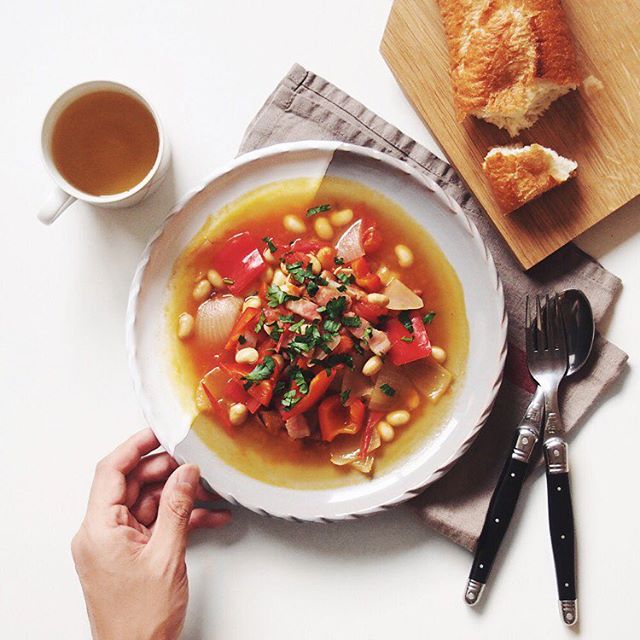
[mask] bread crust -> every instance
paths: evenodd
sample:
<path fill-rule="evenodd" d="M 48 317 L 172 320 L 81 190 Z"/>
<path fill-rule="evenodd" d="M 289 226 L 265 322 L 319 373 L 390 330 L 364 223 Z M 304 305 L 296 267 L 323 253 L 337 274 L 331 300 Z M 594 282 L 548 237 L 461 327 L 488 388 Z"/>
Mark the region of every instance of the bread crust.
<path fill-rule="evenodd" d="M 554 176 L 554 161 L 559 158 L 552 151 L 536 143 L 526 147 L 498 147 L 491 150 L 485 158 L 482 167 L 503 213 L 509 213 L 541 195 L 547 191 L 564 182 L 575 174 L 576 166 L 574 162 L 561 157 L 559 159 L 572 166 L 565 176 L 559 177 L 556 171 Z"/>
<path fill-rule="evenodd" d="M 522 123 L 517 122 L 525 114 L 536 110 L 534 102 L 546 92 L 549 102 L 577 86 L 580 80 L 574 45 L 560 0 L 438 0 L 450 54 L 451 73 L 456 111 L 460 121 L 470 114 L 484 118 L 508 129 L 512 135 L 533 123 L 525 117 Z M 503 118 L 513 119 L 513 123 L 501 124 Z M 541 113 L 535 113 L 532 117 L 536 119 Z"/>

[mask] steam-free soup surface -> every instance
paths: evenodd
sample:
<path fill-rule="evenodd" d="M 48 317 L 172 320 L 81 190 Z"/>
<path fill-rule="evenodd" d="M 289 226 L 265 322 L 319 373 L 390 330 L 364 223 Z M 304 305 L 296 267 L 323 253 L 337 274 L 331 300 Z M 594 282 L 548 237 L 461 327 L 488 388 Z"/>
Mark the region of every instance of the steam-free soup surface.
<path fill-rule="evenodd" d="M 300 179 L 265 185 L 212 215 L 175 264 L 167 313 L 173 349 L 177 389 L 196 417 L 193 428 L 204 442 L 227 463 L 246 474 L 267 483 L 294 488 L 327 488 L 362 482 L 385 473 L 430 440 L 445 425 L 463 376 L 468 347 L 468 330 L 462 289 L 455 273 L 428 233 L 393 202 L 357 183 L 335 178 L 321 180 Z M 237 318 L 257 296 L 260 307 L 253 318 L 269 319 L 277 312 L 285 321 L 272 323 L 272 328 L 299 329 L 301 333 L 288 332 L 286 338 L 304 341 L 308 325 L 338 330 L 344 343 L 357 343 L 343 357 L 330 353 L 339 371 L 316 405 L 304 413 L 302 426 L 294 419 L 292 436 L 287 405 L 304 399 L 296 382 L 285 377 L 267 408 L 262 406 L 235 425 L 229 421 L 239 388 L 213 408 L 210 403 L 226 393 L 222 373 L 242 368 L 235 381 L 259 398 L 253 378 L 274 373 L 263 366 L 266 351 L 250 364 L 237 365 L 238 352 L 247 346 L 239 342 L 213 347 L 198 332 L 198 315 L 203 302 L 229 300 L 238 283 L 210 276 L 235 237 L 244 231 L 260 241 L 259 248 L 265 263 L 252 283 L 236 296 Z M 304 319 L 290 311 L 291 300 L 274 309 L 274 287 L 295 293 L 307 303 L 318 303 L 321 293 L 314 293 L 317 283 L 338 286 L 345 284 L 354 296 L 337 315 L 337 323 L 332 323 L 327 310 L 340 304 L 319 305 L 321 319 Z M 362 258 L 370 273 L 362 273 L 362 263 L 340 262 L 340 239 L 357 220 L 376 229 L 377 247 Z M 423 307 L 400 310 L 382 309 L 380 321 L 350 320 L 368 299 L 383 300 L 388 292 L 389 306 L 419 297 Z M 283 258 L 295 241 L 311 255 L 325 258 L 322 247 L 334 249 L 331 266 L 325 260 L 321 275 L 312 275 L 312 265 L 298 256 Z M 363 364 L 375 356 L 369 344 L 375 331 L 385 335 L 374 341 L 381 350 L 382 374 L 363 376 Z M 293 353 L 309 384 L 314 374 L 334 370 Z M 391 425 L 393 411 L 408 412 L 410 419 L 404 424 Z M 284 422 L 279 428 L 261 418 L 266 408 Z M 398 297 L 397 286 L 390 287 L 394 279 L 410 292 Z M 283 271 L 294 288 L 288 290 L 277 271 Z M 291 369 L 286 350 L 278 353 L 272 348 L 272 356 L 284 354 L 284 364 Z M 382 375 L 391 375 L 391 384 L 376 385 Z M 343 422 L 344 432 L 334 433 L 335 418 Z M 423 343 L 423 328 L 429 339 L 428 350 Z M 321 359 L 325 345 L 313 350 Z M 362 404 L 363 416 L 356 411 L 355 402 Z M 401 247 L 410 249 L 410 264 Z M 255 339 L 251 332 L 245 333 L 252 346 Z M 366 298 L 372 293 L 382 294 L 383 298 Z M 203 383 L 217 390 L 204 392 Z M 369 324 L 368 335 L 357 338 Z M 345 384 L 344 375 L 356 376 Z M 291 215 L 300 223 L 292 227 Z M 381 421 L 392 427 L 392 436 Z M 382 402 L 382 411 L 372 411 Z"/>

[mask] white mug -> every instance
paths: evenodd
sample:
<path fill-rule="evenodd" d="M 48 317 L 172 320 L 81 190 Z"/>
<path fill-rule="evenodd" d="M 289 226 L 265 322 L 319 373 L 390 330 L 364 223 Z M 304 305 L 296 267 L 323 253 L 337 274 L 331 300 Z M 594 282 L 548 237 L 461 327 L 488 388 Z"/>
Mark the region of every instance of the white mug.
<path fill-rule="evenodd" d="M 38 219 L 45 224 L 52 224 L 75 200 L 81 200 L 97 206 L 108 208 L 121 208 L 133 206 L 141 201 L 157 189 L 167 172 L 170 159 L 170 150 L 160 120 L 151 105 L 138 93 L 132 89 L 119 83 L 107 81 L 92 81 L 75 86 L 64 93 L 54 102 L 44 119 L 41 136 L 41 144 L 44 162 L 56 185 L 46 202 L 38 213 Z M 146 107 L 153 117 L 158 131 L 159 139 L 158 153 L 152 168 L 142 181 L 127 191 L 111 195 L 97 196 L 80 191 L 72 185 L 61 175 L 52 158 L 51 148 L 53 131 L 58 118 L 70 103 L 87 94 L 104 90 L 120 92 L 136 99 Z"/>

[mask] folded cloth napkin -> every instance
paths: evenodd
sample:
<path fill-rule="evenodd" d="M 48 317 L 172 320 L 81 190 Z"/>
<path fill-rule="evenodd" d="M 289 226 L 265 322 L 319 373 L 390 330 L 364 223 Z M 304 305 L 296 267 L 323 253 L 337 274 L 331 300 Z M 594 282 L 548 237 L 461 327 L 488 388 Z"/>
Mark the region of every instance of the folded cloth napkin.
<path fill-rule="evenodd" d="M 528 374 L 524 350 L 523 313 L 525 296 L 542 291 L 576 288 L 584 291 L 592 305 L 596 322 L 606 313 L 621 286 L 620 280 L 571 243 L 524 274 L 499 234 L 452 167 L 332 84 L 295 64 L 265 103 L 248 127 L 240 148 L 240 153 L 282 142 L 310 139 L 339 140 L 379 150 L 405 161 L 434 180 L 457 201 L 477 227 L 493 255 L 503 283 L 509 319 L 508 350 L 505 378 L 490 418 L 469 450 L 444 477 L 429 487 L 410 502 L 428 525 L 468 549 L 473 549 L 481 530 L 488 504 L 513 436 L 513 432 L 535 388 Z M 585 368 L 564 389 L 562 407 L 566 428 L 572 429 L 622 371 L 628 355 L 597 334 L 593 354 Z"/>

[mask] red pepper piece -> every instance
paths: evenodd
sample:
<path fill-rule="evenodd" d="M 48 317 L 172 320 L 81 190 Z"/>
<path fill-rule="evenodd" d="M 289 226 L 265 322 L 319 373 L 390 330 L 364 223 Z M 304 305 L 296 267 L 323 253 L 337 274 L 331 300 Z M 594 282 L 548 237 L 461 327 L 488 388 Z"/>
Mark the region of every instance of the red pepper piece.
<path fill-rule="evenodd" d="M 378 422 L 382 419 L 384 412 L 376 411 L 370 411 L 366 423 L 362 438 L 359 457 L 363 460 L 366 458 L 372 438 L 373 430 Z"/>
<path fill-rule="evenodd" d="M 217 252 L 214 257 L 213 265 L 223 277 L 228 278 L 234 282 L 228 286 L 232 293 L 239 295 L 243 294 L 248 288 L 260 275 L 267 268 L 261 252 L 261 247 L 256 239 L 248 231 L 232 236 Z"/>
<path fill-rule="evenodd" d="M 365 407 L 363 403 L 360 399 L 356 399 L 349 407 L 344 407 L 339 396 L 335 394 L 324 399 L 318 407 L 318 413 L 320 428 L 323 440 L 330 442 L 339 434 L 356 434 L 361 429 L 365 412 Z"/>
<path fill-rule="evenodd" d="M 373 253 L 377 251 L 381 248 L 383 241 L 382 233 L 377 228 L 374 222 L 365 227 L 362 233 L 362 244 L 364 249 L 367 254 Z"/>
<path fill-rule="evenodd" d="M 392 346 L 389 352 L 391 360 L 395 365 L 400 365 L 424 358 L 428 357 L 431 353 L 431 344 L 424 324 L 419 314 L 413 312 L 410 316 L 413 332 L 408 331 L 406 327 L 395 318 L 390 319 L 387 323 L 386 328 L 386 332 Z"/>
<path fill-rule="evenodd" d="M 240 336 L 245 333 L 245 331 L 255 329 L 261 309 L 256 309 L 248 306 L 241 314 L 233 327 L 229 338 L 225 346 L 226 350 L 234 350 Z"/>
<path fill-rule="evenodd" d="M 261 405 L 257 399 L 252 397 L 247 393 L 239 382 L 233 379 L 229 379 L 225 386 L 224 393 L 225 398 L 235 403 L 241 403 L 246 405 L 251 414 L 255 413 Z"/>
<path fill-rule="evenodd" d="M 329 371 L 325 369 L 316 374 L 309 384 L 309 391 L 307 395 L 302 396 L 301 400 L 289 410 L 283 408 L 281 413 L 285 418 L 293 417 L 309 410 L 323 397 L 341 367 L 340 365 L 333 368 Z"/>

